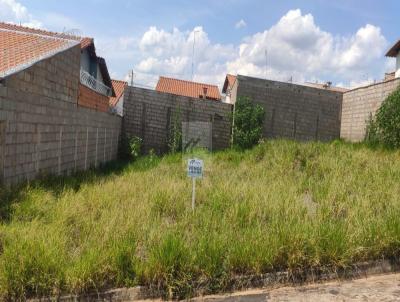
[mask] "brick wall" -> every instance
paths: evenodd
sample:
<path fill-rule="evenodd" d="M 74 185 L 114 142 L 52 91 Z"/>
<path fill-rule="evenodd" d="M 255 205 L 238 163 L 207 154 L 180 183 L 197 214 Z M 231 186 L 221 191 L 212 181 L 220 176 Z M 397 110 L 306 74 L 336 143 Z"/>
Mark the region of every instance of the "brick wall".
<path fill-rule="evenodd" d="M 103 112 L 109 112 L 109 99 L 108 97 L 98 93 L 95 91 L 81 84 L 79 84 L 79 94 L 78 105 L 83 107 L 92 109 Z"/>
<path fill-rule="evenodd" d="M 352 90 L 345 93 L 343 98 L 342 113 L 341 136 L 344 139 L 355 142 L 362 141 L 365 137 L 366 125 L 371 115 L 373 116 L 379 108 L 386 97 L 400 85 L 400 79 L 396 79 Z"/>
<path fill-rule="evenodd" d="M 268 138 L 274 138 L 281 137 L 295 139 L 303 141 L 314 140 L 329 141 L 340 137 L 341 106 L 343 94 L 339 92 L 287 83 L 260 79 L 242 76 L 238 75 L 238 84 L 236 93 L 238 97 L 250 97 L 256 103 L 262 106 L 265 110 L 266 114 L 264 124 L 264 136 Z"/>
<path fill-rule="evenodd" d="M 107 113 L 96 111 L 78 106 L 80 55 L 80 49 L 79 45 L 38 63 L 26 70 L 6 78 L 0 89 L 0 178 L 7 183 L 15 183 L 25 180 L 34 178 L 42 174 L 63 174 L 78 170 L 82 170 L 116 158 L 121 122 L 120 118 Z"/>
<path fill-rule="evenodd" d="M 128 87 L 125 92 L 124 105 L 124 131 L 129 136 L 137 136 L 144 139 L 144 150 L 153 149 L 161 153 L 167 151 L 168 147 L 167 143 L 174 117 L 179 113 L 181 121 L 185 123 L 198 122 L 212 123 L 212 135 L 211 144 L 213 150 L 222 149 L 228 147 L 230 143 L 231 126 L 229 116 L 232 110 L 232 105 L 219 102 L 185 97 L 159 92 L 152 90 L 134 87 Z"/>

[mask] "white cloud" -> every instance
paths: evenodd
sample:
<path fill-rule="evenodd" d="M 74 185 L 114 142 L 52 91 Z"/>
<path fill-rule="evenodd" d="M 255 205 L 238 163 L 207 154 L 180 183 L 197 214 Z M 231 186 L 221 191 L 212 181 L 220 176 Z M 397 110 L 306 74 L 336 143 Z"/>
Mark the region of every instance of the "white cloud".
<path fill-rule="evenodd" d="M 235 28 L 238 29 L 243 28 L 247 26 L 247 23 L 242 19 L 235 24 Z"/>
<path fill-rule="evenodd" d="M 0 0 L 0 19 L 6 22 L 10 22 L 24 25 L 25 26 L 38 28 L 42 27 L 42 23 L 39 21 L 34 19 L 30 13 L 28 12 L 27 8 L 20 3 L 14 0 Z"/>
<path fill-rule="evenodd" d="M 286 82 L 292 78 L 294 82 L 315 81 L 331 81 L 345 86 L 356 85 L 382 78 L 384 72 L 389 70 L 393 63 L 384 59 L 384 51 L 388 44 L 378 27 L 368 24 L 352 34 L 339 36 L 323 30 L 315 23 L 314 17 L 310 14 L 304 14 L 299 10 L 291 10 L 280 19 L 276 24 L 262 32 L 256 33 L 243 39 L 239 45 L 221 44 L 212 42 L 203 28 L 199 26 L 189 31 L 183 31 L 177 28 L 168 31 L 161 28 L 151 27 L 138 38 L 126 37 L 115 39 L 105 56 L 109 60 L 108 53 L 112 62 L 111 66 L 121 66 L 120 77 L 124 76 L 133 65 L 136 74 L 135 82 L 154 86 L 159 75 L 172 76 L 184 79 L 191 79 L 192 59 L 194 38 L 196 39 L 194 60 L 195 66 L 195 80 L 213 83 L 221 85 L 226 73 L 240 74 L 259 77 L 265 77 Z"/>
<path fill-rule="evenodd" d="M 154 86 L 157 80 L 159 75 L 170 76 L 185 79 L 191 79 L 192 67 L 193 58 L 195 65 L 195 75 L 194 79 L 198 81 L 216 82 L 217 83 L 221 82 L 225 74 L 227 61 L 235 58 L 235 48 L 231 45 L 214 44 L 209 40 L 208 35 L 202 27 L 196 27 L 191 31 L 183 32 L 176 28 L 169 32 L 155 27 L 150 27 L 143 35 L 140 40 L 138 48 L 141 54 L 142 58 L 135 66 L 136 77 L 137 81 L 145 81 L 146 84 Z M 194 58 L 193 55 L 193 45 L 194 46 Z"/>
<path fill-rule="evenodd" d="M 358 81 L 367 73 L 377 76 L 384 68 L 382 60 L 387 43 L 379 28 L 369 24 L 361 28 L 353 35 L 349 37 L 334 37 L 331 33 L 323 31 L 315 24 L 313 16 L 309 14 L 303 15 L 300 10 L 291 10 L 275 25 L 269 29 L 246 38 L 239 47 L 238 56 L 235 60 L 227 62 L 227 71 L 231 72 L 271 78 L 281 80 L 287 79 L 293 76 L 296 82 L 300 82 L 314 78 L 322 80 L 336 80 L 340 79 L 345 82 Z"/>

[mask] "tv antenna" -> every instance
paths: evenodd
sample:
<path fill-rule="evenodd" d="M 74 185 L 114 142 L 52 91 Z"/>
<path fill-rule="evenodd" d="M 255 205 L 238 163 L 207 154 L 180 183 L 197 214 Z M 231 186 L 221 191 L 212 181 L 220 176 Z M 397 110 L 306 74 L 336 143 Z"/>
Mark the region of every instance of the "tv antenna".
<path fill-rule="evenodd" d="M 193 43 L 192 60 L 192 73 L 191 78 L 193 82 L 194 74 L 194 65 L 195 49 L 196 37 L 196 33 L 200 32 L 200 30 L 195 30 L 193 33 Z"/>
<path fill-rule="evenodd" d="M 80 29 L 72 28 L 74 29 L 68 29 L 64 28 L 63 33 L 63 34 L 71 36 L 77 36 L 75 37 L 82 36 L 82 33 Z"/>
<path fill-rule="evenodd" d="M 130 72 L 129 76 L 130 80 L 130 86 L 133 86 L 134 82 L 135 74 L 133 68 Z"/>
<path fill-rule="evenodd" d="M 268 77 L 268 51 L 269 50 L 265 49 L 265 78 L 267 81 Z"/>

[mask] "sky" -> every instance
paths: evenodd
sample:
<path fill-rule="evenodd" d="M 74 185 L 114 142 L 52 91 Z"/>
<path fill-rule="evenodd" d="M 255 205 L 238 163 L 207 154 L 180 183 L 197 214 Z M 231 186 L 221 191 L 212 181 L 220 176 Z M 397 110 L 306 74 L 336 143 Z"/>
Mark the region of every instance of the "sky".
<path fill-rule="evenodd" d="M 154 87 L 160 75 L 215 84 L 221 86 L 227 73 L 246 75 L 282 81 L 292 81 L 297 83 L 330 81 L 339 86 L 354 87 L 370 83 L 383 78 L 385 72 L 394 71 L 396 60 L 385 58 L 385 53 L 400 37 L 400 0 L 291 0 L 205 0 L 199 1 L 177 0 L 153 0 L 149 1 L 107 0 L 64 1 L 50 0 L 0 0 L 0 20 L 54 31 L 71 33 L 94 38 L 98 54 L 106 59 L 112 78 L 130 80 L 129 74 L 133 69 L 135 85 Z"/>

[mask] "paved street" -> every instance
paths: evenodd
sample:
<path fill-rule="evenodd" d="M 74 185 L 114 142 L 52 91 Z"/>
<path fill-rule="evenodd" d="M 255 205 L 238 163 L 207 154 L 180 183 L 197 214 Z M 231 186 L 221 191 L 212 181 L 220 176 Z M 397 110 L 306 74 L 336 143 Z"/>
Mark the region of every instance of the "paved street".
<path fill-rule="evenodd" d="M 257 290 L 235 293 L 230 295 L 216 296 L 212 296 L 194 299 L 193 302 L 244 302 L 279 301 L 320 302 L 343 301 L 400 301 L 400 274 L 389 274 L 391 275 L 376 276 L 365 279 L 361 279 L 352 281 L 336 282 L 332 282 L 324 284 L 304 286 L 300 287 L 289 287 L 270 290 Z"/>
<path fill-rule="evenodd" d="M 294 287 L 286 287 L 268 290 L 252 290 L 234 293 L 227 295 L 219 295 L 202 297 L 193 299 L 192 302 L 277 302 L 284 302 L 288 301 L 303 302 L 324 302 L 349 301 L 353 302 L 386 301 L 400 301 L 400 274 L 388 274 L 386 275 L 375 276 L 368 278 L 360 279 L 352 281 L 334 282 L 304 286 Z"/>

